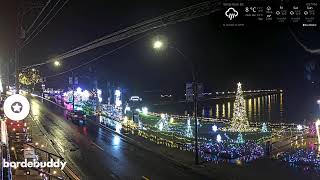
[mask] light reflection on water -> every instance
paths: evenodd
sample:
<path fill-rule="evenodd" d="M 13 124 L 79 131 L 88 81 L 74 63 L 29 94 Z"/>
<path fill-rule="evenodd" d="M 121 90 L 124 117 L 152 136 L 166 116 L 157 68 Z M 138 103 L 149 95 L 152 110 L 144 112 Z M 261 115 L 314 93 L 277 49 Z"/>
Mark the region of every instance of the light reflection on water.
<path fill-rule="evenodd" d="M 283 121 L 284 114 L 283 101 L 283 93 L 277 94 L 261 96 L 257 97 L 249 97 L 245 99 L 245 103 L 247 114 L 249 121 L 258 122 L 274 122 L 279 120 Z M 206 117 L 231 119 L 234 106 L 234 99 L 225 99 L 224 101 L 208 103 L 202 107 L 202 116 Z"/>
<path fill-rule="evenodd" d="M 290 118 L 288 121 L 285 116 L 287 113 L 284 106 L 284 97 L 285 97 L 283 93 L 279 93 L 275 94 L 256 96 L 249 96 L 245 97 L 245 105 L 249 121 L 254 122 L 288 122 L 295 121 Z M 228 99 L 224 99 L 205 101 L 199 102 L 199 115 L 206 117 L 227 119 L 231 119 L 233 114 L 234 102 L 234 98 L 230 98 Z M 176 114 L 182 114 L 186 115 L 188 114 L 192 115 L 193 113 L 191 104 L 180 103 L 180 104 L 165 105 L 156 107 L 153 107 L 156 112 L 164 112 Z"/>

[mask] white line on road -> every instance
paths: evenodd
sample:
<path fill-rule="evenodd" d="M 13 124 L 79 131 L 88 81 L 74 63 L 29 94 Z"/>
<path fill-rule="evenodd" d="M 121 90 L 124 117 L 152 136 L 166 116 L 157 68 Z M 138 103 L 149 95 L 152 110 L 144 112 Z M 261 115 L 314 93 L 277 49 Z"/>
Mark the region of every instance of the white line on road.
<path fill-rule="evenodd" d="M 91 142 L 92 144 L 101 150 L 104 151 L 104 149 L 95 143 L 93 142 Z"/>

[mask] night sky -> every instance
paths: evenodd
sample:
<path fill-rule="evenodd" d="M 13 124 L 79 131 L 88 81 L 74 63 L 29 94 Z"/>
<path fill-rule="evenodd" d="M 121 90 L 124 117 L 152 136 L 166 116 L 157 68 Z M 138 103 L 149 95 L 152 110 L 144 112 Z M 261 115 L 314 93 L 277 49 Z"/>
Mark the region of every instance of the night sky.
<path fill-rule="evenodd" d="M 236 82 L 240 81 L 244 83 L 245 87 L 254 89 L 263 88 L 303 89 L 305 85 L 318 79 L 306 80 L 305 68 L 307 64 L 314 64 L 318 67 L 317 56 L 305 52 L 295 41 L 289 32 L 288 27 L 271 25 L 267 26 L 252 25 L 248 27 L 236 28 L 226 28 L 221 25 L 224 16 L 218 13 L 159 29 L 149 35 L 111 55 L 106 56 L 89 66 L 96 71 L 100 83 L 104 84 L 109 81 L 126 88 L 133 93 L 138 93 L 144 91 L 157 91 L 162 90 L 183 92 L 185 82 L 192 79 L 187 65 L 179 54 L 171 49 L 156 53 L 151 47 L 152 38 L 157 35 L 165 36 L 169 43 L 183 51 L 185 55 L 195 63 L 199 76 L 199 81 L 203 82 L 208 91 L 221 90 L 234 90 Z M 190 1 L 126 1 L 122 0 L 114 1 L 79 1 L 71 0 L 53 20 L 21 53 L 21 65 L 27 65 L 44 61 L 59 54 L 95 39 L 126 27 L 163 14 L 201 1 L 194 0 Z M 80 64 L 125 43 L 132 39 L 127 39 L 62 61 L 63 68 L 57 69 L 50 66 L 41 67 L 40 71 L 46 76 L 58 73 Z M 1 53 L 6 54 L 12 45 L 13 40 L 12 36 L 15 24 L 14 3 L 10 3 L 7 8 L 2 11 L 1 22 Z M 315 30 L 295 29 L 298 37 L 311 48 L 319 48 L 320 34 Z M 48 84 L 52 86 L 61 86 L 67 82 L 67 78 L 71 74 L 66 74 L 53 78 L 48 78 Z M 76 74 L 82 74 L 88 70 L 88 66 L 78 70 Z"/>

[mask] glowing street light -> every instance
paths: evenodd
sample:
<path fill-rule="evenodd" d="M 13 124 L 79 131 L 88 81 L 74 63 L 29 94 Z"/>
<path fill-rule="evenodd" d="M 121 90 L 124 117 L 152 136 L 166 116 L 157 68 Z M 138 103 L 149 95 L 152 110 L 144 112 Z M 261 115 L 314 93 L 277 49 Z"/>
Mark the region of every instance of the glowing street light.
<path fill-rule="evenodd" d="M 56 60 L 55 59 L 54 64 L 56 67 L 57 67 L 61 65 L 60 61 Z"/>
<path fill-rule="evenodd" d="M 195 69 L 193 61 L 190 59 L 178 48 L 170 45 L 165 37 L 163 37 L 159 36 L 155 38 L 153 42 L 153 48 L 157 50 L 161 50 L 164 49 L 169 48 L 174 50 L 181 55 L 188 65 L 192 73 L 192 77 L 193 97 L 193 106 L 194 112 L 195 134 L 194 139 L 195 137 L 195 163 L 198 164 L 199 162 L 199 154 L 198 135 L 198 120 L 197 115 L 198 93 L 198 89 L 197 91 L 198 86 L 196 74 L 197 74 Z"/>
<path fill-rule="evenodd" d="M 155 40 L 157 41 L 154 41 L 153 46 L 153 48 L 158 50 L 162 48 L 163 46 L 163 42 L 159 40 Z"/>

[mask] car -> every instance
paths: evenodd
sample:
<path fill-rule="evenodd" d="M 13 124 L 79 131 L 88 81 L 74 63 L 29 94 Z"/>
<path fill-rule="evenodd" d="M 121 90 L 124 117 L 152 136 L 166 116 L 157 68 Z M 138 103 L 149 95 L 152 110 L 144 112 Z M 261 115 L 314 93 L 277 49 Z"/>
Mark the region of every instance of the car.
<path fill-rule="evenodd" d="M 69 111 L 66 116 L 67 120 L 71 120 L 73 123 L 80 124 L 84 124 L 82 125 L 86 124 L 86 116 L 84 112 L 82 111 Z"/>

